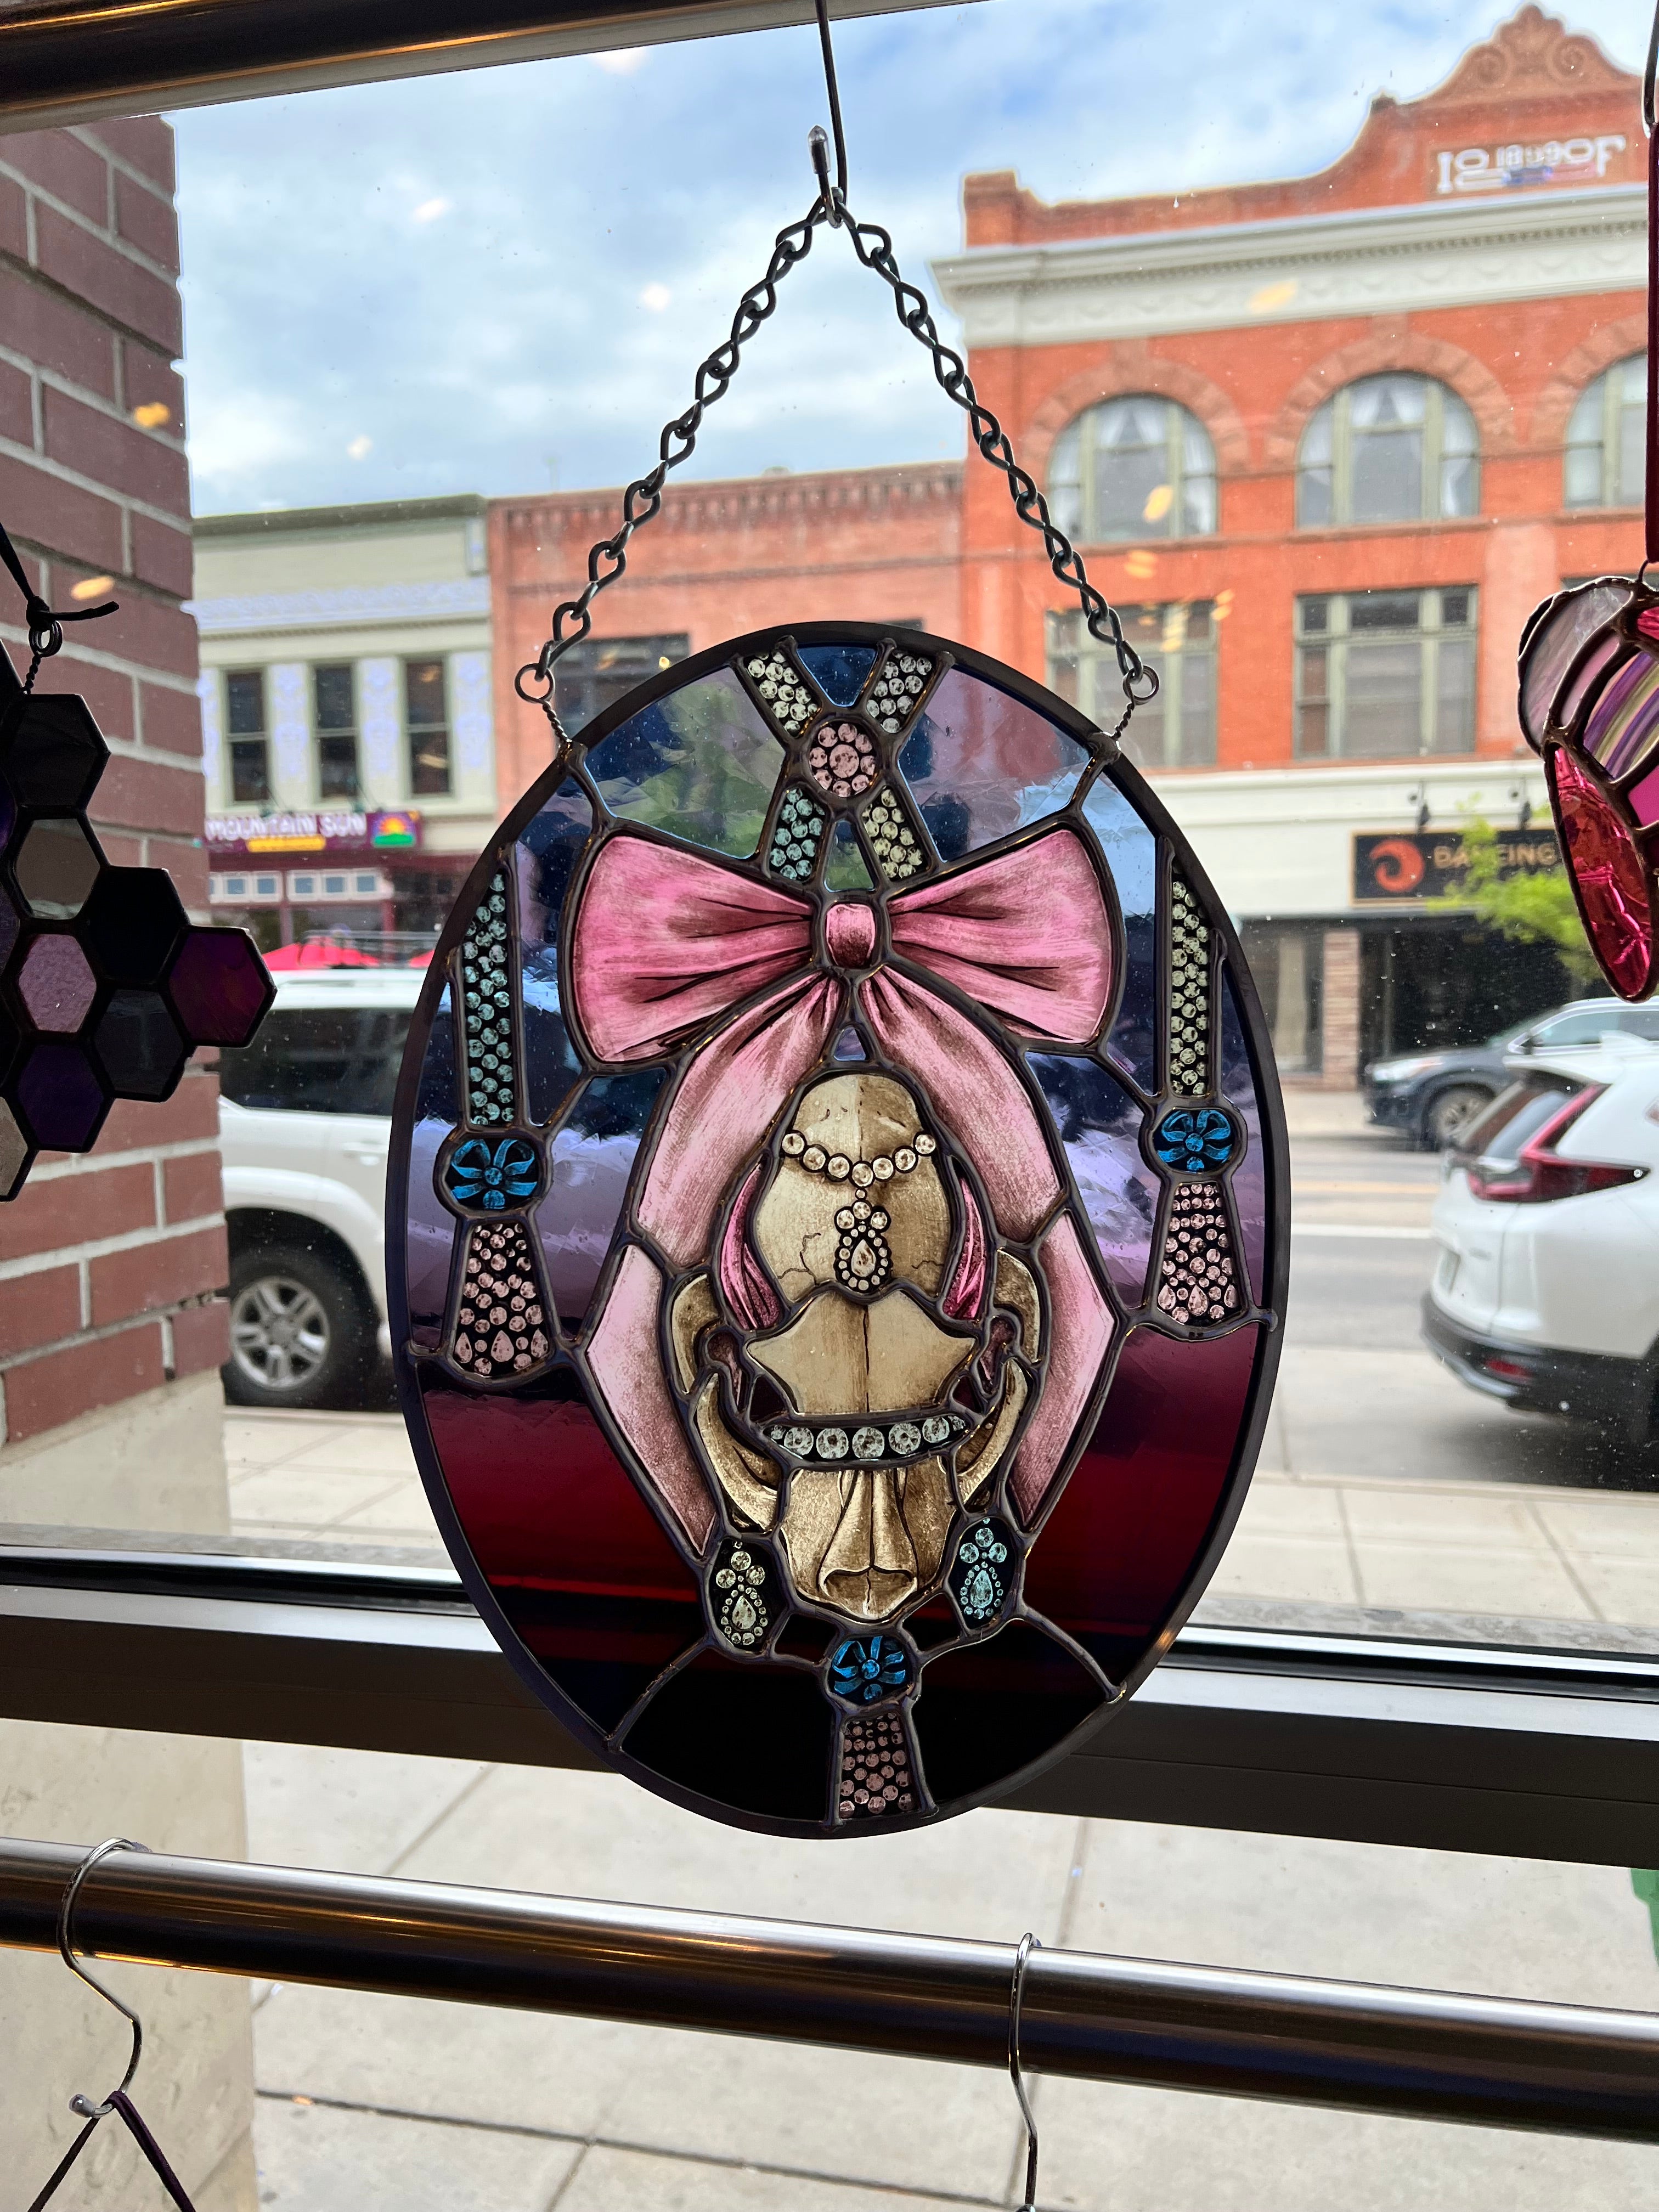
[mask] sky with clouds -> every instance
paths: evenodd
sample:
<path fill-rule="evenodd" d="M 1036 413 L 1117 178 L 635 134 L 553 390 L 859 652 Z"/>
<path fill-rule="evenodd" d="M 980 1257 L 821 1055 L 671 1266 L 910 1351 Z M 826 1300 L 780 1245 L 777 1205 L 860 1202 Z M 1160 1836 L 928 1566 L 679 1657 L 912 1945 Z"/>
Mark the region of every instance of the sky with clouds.
<path fill-rule="evenodd" d="M 176 115 L 194 503 L 200 513 L 471 491 L 495 494 L 617 484 L 651 464 L 662 422 L 686 405 L 696 364 L 726 331 L 739 294 L 763 271 L 775 233 L 812 198 L 805 133 L 824 109 L 816 33 L 810 27 L 226 106 Z M 1508 11 L 1498 0 L 1344 0 L 1293 9 L 1255 0 L 1226 10 L 1194 0 L 975 0 L 836 26 L 854 210 L 892 230 L 902 267 L 926 287 L 928 260 L 960 245 L 959 179 L 968 170 L 1012 168 L 1047 199 L 1194 186 L 1317 170 L 1352 140 L 1373 91 L 1417 97 Z M 836 234 L 820 234 L 680 474 L 691 477 L 932 459 L 963 451 L 963 418 L 936 389 L 926 356 L 893 319 L 888 295 Z M 1638 67 L 1648 27 L 1639 0 L 1593 0 L 1567 14 L 1626 67 Z"/>

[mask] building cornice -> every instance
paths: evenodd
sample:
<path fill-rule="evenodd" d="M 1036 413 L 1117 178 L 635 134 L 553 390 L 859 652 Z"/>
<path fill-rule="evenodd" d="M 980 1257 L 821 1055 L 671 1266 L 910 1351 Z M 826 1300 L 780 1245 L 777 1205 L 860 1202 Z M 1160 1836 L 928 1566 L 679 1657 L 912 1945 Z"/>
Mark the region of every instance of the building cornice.
<path fill-rule="evenodd" d="M 1506 198 L 1495 203 L 1431 202 L 1101 239 L 975 248 L 935 261 L 933 271 L 946 302 L 962 317 L 970 346 L 1031 346 L 1388 313 L 1642 288 L 1645 282 L 1645 190 L 1624 185 Z"/>
<path fill-rule="evenodd" d="M 378 626 L 391 623 L 430 623 L 449 620 L 488 621 L 490 611 L 489 583 L 487 575 L 421 582 L 203 598 L 185 603 L 185 612 L 193 615 L 203 635 L 252 635 Z"/>
<path fill-rule="evenodd" d="M 258 539 L 274 535 L 316 531 L 331 532 L 359 528 L 380 528 L 476 518 L 483 515 L 488 503 L 483 494 L 461 494 L 398 501 L 278 509 L 198 516 L 192 521 L 192 534 L 198 539 L 230 538 Z"/>
<path fill-rule="evenodd" d="M 943 505 L 954 510 L 960 500 L 963 471 L 959 461 L 937 461 L 800 474 L 784 472 L 665 486 L 660 514 L 652 526 L 653 533 L 720 524 L 767 522 L 821 515 Z M 619 488 L 498 500 L 508 528 L 550 528 L 563 532 L 609 534 L 615 527 L 624 493 Z"/>

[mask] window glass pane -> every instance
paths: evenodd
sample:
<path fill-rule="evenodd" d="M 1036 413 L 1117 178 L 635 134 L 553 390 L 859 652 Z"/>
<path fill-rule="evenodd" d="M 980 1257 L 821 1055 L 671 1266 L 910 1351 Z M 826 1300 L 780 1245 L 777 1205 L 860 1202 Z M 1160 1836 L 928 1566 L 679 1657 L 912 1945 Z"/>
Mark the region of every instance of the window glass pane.
<path fill-rule="evenodd" d="M 1343 750 L 1346 755 L 1360 757 L 1416 753 L 1421 746 L 1421 653 L 1415 644 L 1354 644 L 1348 648 Z"/>
<path fill-rule="evenodd" d="M 286 1113 L 389 1115 L 410 1016 L 404 1012 L 311 1010 L 290 1012 L 279 1006 L 269 1016 L 252 1045 L 222 1051 L 221 1084 L 224 1095 L 245 1109 Z"/>
<path fill-rule="evenodd" d="M 1473 751 L 1475 739 L 1475 647 L 1472 639 L 1442 637 L 1437 650 L 1437 702 L 1433 750 L 1440 754 Z"/>
<path fill-rule="evenodd" d="M 265 729 L 264 677 L 262 672 L 232 672 L 226 678 L 228 727 L 233 737 L 260 733 Z"/>
<path fill-rule="evenodd" d="M 446 663 L 441 659 L 405 662 L 405 712 L 410 755 L 410 789 L 416 797 L 443 795 L 451 789 L 450 744 L 446 688 Z"/>
<path fill-rule="evenodd" d="M 316 727 L 320 731 L 351 731 L 356 726 L 355 690 L 355 670 L 349 665 L 317 667 L 314 671 Z"/>
<path fill-rule="evenodd" d="M 1423 433 L 1416 427 L 1366 429 L 1362 435 L 1356 425 L 1352 465 L 1352 487 L 1349 505 L 1350 519 L 1356 523 L 1401 521 L 1417 518 L 1422 512 Z"/>
<path fill-rule="evenodd" d="M 1610 488 L 1610 501 L 1621 505 L 1637 505 L 1643 500 L 1645 473 L 1646 396 L 1644 358 L 1626 365 L 1623 378 L 1623 397 L 1618 416 L 1618 463 L 1615 485 Z"/>

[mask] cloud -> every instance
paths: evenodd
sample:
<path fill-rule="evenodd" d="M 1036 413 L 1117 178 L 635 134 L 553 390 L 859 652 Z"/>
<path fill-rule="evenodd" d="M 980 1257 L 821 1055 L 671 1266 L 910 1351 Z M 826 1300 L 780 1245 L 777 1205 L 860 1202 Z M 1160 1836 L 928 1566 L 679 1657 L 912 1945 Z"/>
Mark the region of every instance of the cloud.
<path fill-rule="evenodd" d="M 418 224 L 428 224 L 453 210 L 453 201 L 442 197 L 434 197 L 422 201 L 412 211 L 412 220 Z"/>
<path fill-rule="evenodd" d="M 649 58 L 649 49 L 641 47 L 620 49 L 592 55 L 589 58 L 597 67 L 609 74 L 625 76 L 635 74 Z"/>
<path fill-rule="evenodd" d="M 800 217 L 814 197 L 805 133 L 825 106 L 816 31 L 811 24 L 650 51 L 530 64 L 189 111 L 176 116 L 193 474 L 203 511 L 544 487 L 553 452 L 566 488 L 622 484 L 651 462 L 663 423 L 688 405 L 698 362 L 726 337 L 739 295 L 763 274 L 779 228 Z M 836 24 L 854 211 L 890 228 L 906 276 L 932 292 L 928 261 L 960 246 L 962 174 L 1012 167 L 1044 199 L 1164 191 L 1319 170 L 1351 143 L 1377 88 L 1408 99 L 1431 88 L 1509 9 L 1501 0 L 1372 0 L 1291 15 L 1255 3 L 1230 15 L 1189 0 L 1133 11 L 1112 0 L 981 0 Z M 932 459 L 964 451 L 963 416 L 938 391 L 926 354 L 897 323 L 887 289 L 855 263 L 844 234 L 824 230 L 780 288 L 778 310 L 752 337 L 729 394 L 709 409 L 684 477 Z M 1634 0 L 1585 0 L 1572 19 L 1632 67 L 1646 43 Z M 434 203 L 410 149 L 441 146 L 448 218 L 410 222 Z M 366 419 L 376 422 L 373 445 L 352 459 Z"/>
<path fill-rule="evenodd" d="M 355 462 L 362 462 L 373 450 L 374 441 L 367 434 L 359 434 L 346 444 L 345 451 L 349 458 Z"/>

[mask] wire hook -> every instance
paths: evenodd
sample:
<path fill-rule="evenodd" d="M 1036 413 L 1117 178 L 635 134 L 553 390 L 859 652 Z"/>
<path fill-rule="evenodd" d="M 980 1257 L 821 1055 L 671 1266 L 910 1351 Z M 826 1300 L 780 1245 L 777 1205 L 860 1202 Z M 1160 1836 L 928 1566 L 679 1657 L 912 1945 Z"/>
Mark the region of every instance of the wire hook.
<path fill-rule="evenodd" d="M 829 173 L 829 141 L 821 125 L 814 125 L 809 134 L 809 153 L 820 189 L 821 199 L 832 226 L 840 227 L 848 196 L 848 173 L 847 151 L 828 10 L 828 0 L 815 0 L 835 151 L 836 176 L 832 190 Z"/>
<path fill-rule="evenodd" d="M 1009 2073 L 1027 2131 L 1027 2155 L 1025 2185 L 1020 2212 L 1035 2212 L 1039 2144 L 1037 2128 L 1024 2083 L 1020 2052 L 1021 2020 L 1025 1976 L 1030 1952 L 1042 1946 L 1032 1932 L 1029 1931 L 1019 1941 L 1010 1991 Z"/>
<path fill-rule="evenodd" d="M 1656 6 L 1650 32 L 1643 82 L 1643 116 L 1646 132 L 1651 137 L 1656 131 L 1656 82 L 1659 76 L 1659 6 Z"/>
<path fill-rule="evenodd" d="M 127 2019 L 132 2029 L 131 2052 L 127 2067 L 115 2093 L 98 2105 L 80 2092 L 71 2096 L 70 2107 L 76 2114 L 89 2120 L 101 2119 L 115 2108 L 114 2099 L 124 2096 L 134 2078 L 143 2051 L 143 2022 L 138 2014 L 93 1976 L 75 1955 L 72 1928 L 74 1911 L 82 1887 L 92 1871 L 106 1856 L 120 1850 L 147 1853 L 149 1846 L 119 1837 L 106 1839 L 87 1852 L 67 1887 L 60 1906 L 58 1924 L 58 1947 L 66 1966 Z"/>

